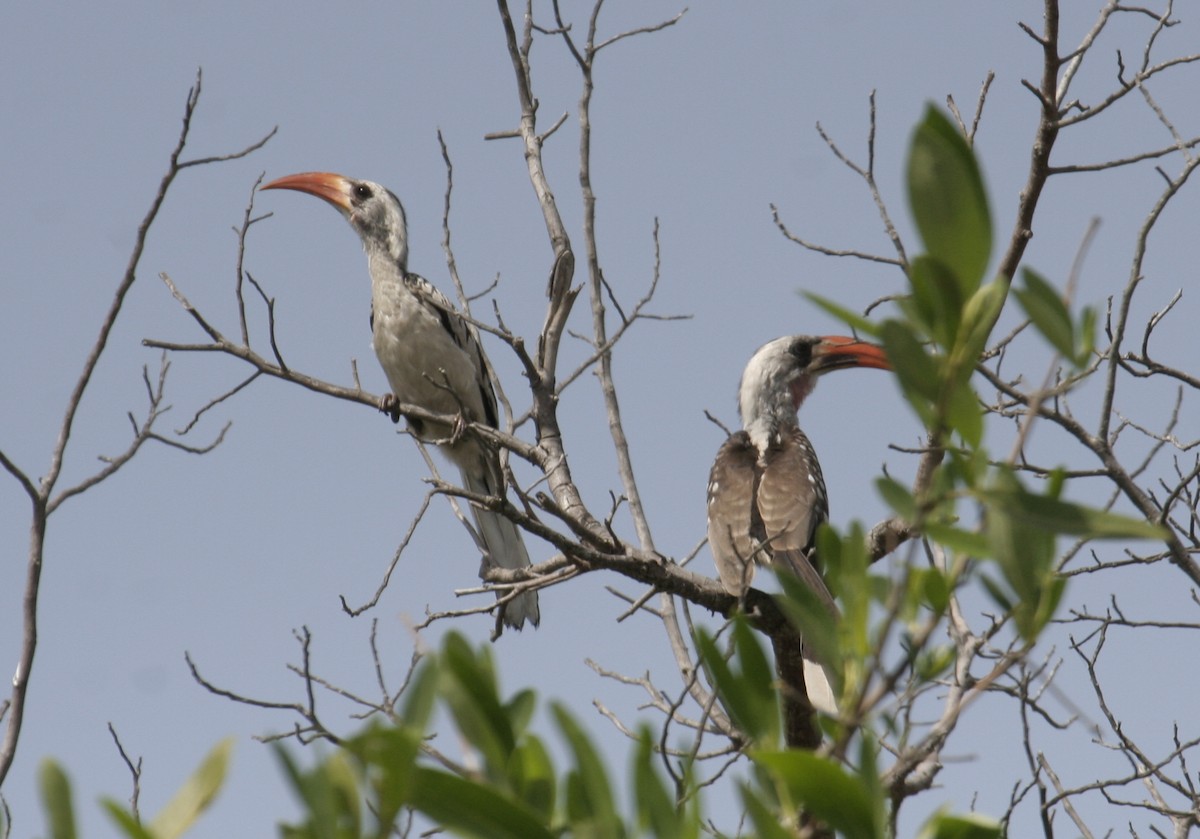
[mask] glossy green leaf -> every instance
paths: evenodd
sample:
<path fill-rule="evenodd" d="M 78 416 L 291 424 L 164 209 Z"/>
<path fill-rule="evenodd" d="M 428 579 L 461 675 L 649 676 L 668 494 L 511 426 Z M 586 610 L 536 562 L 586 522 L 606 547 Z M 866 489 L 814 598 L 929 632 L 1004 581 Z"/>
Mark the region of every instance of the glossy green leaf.
<path fill-rule="evenodd" d="M 401 708 L 400 717 L 403 724 L 418 732 L 425 732 L 437 699 L 439 678 L 438 669 L 435 659 L 430 658 L 420 663 L 403 694 L 404 701 Z"/>
<path fill-rule="evenodd" d="M 743 680 L 753 686 L 763 686 L 762 699 L 770 696 L 770 688 L 764 687 L 772 685 L 775 678 L 775 673 L 770 659 L 766 654 L 755 633 L 745 621 L 736 621 L 732 629 L 736 660 L 741 666 Z"/>
<path fill-rule="evenodd" d="M 828 656 L 822 655 L 822 659 L 837 676 L 840 685 L 843 668 L 853 661 L 863 659 L 870 651 L 870 606 L 875 590 L 875 581 L 868 573 L 869 562 L 866 551 L 866 537 L 859 522 L 852 522 L 834 552 L 829 535 L 834 531 L 826 524 L 817 529 L 818 553 L 825 577 L 829 580 L 840 601 L 840 618 L 826 611 L 824 620 L 835 630 L 838 647 Z"/>
<path fill-rule="evenodd" d="M 211 750 L 200 765 L 151 823 L 151 832 L 161 839 L 174 839 L 184 833 L 213 801 L 225 778 L 234 742 L 233 738 L 226 738 Z"/>
<path fill-rule="evenodd" d="M 982 585 L 995 602 L 1005 611 L 1011 611 L 1013 608 L 1013 602 L 1009 594 L 1000 583 L 988 575 L 983 573 L 979 578 Z"/>
<path fill-rule="evenodd" d="M 361 832 L 359 813 L 361 794 L 354 776 L 340 752 L 336 753 L 305 772 L 283 746 L 277 746 L 275 753 L 293 790 L 304 804 L 305 822 L 300 826 L 281 826 L 281 832 L 289 837 L 304 837 L 308 839 L 338 836 L 353 827 L 356 836 Z M 339 758 L 336 765 L 333 757 Z"/>
<path fill-rule="evenodd" d="M 514 736 L 518 736 L 526 730 L 536 708 L 536 693 L 529 689 L 523 689 L 514 694 L 504 705 L 504 711 Z"/>
<path fill-rule="evenodd" d="M 934 611 L 941 614 L 949 607 L 950 586 L 945 573 L 937 568 L 914 569 L 915 581 L 919 587 L 922 598 L 925 604 Z"/>
<path fill-rule="evenodd" d="M 974 372 L 1005 302 L 1009 286 L 999 279 L 982 286 L 970 296 L 963 308 L 962 323 L 957 342 L 950 358 L 951 367 L 958 381 L 967 381 Z"/>
<path fill-rule="evenodd" d="M 952 381 L 945 382 L 946 392 L 944 398 L 944 419 L 946 427 L 957 433 L 968 447 L 975 448 L 982 442 L 985 410 L 969 382 L 960 380 Z"/>
<path fill-rule="evenodd" d="M 887 355 L 891 362 L 903 393 L 923 423 L 928 426 L 935 424 L 935 408 L 939 394 L 939 384 L 942 378 L 939 363 L 930 355 L 909 326 L 893 319 L 883 323 L 881 339 Z"/>
<path fill-rule="evenodd" d="M 892 510 L 903 519 L 911 522 L 917 520 L 917 506 L 913 495 L 908 487 L 891 477 L 886 475 L 876 479 L 875 486 L 880 495 Z"/>
<path fill-rule="evenodd" d="M 841 660 L 837 621 L 821 598 L 806 584 L 790 575 L 779 575 L 783 595 L 776 598 L 778 605 L 791 624 L 796 628 L 820 661 L 835 663 L 829 668 L 836 673 Z M 830 552 L 823 555 L 829 558 Z"/>
<path fill-rule="evenodd" d="M 685 828 L 685 816 L 676 808 L 674 797 L 655 768 L 658 760 L 654 750 L 654 737 L 648 725 L 640 729 L 637 747 L 634 754 L 632 778 L 634 799 L 637 810 L 639 827 L 650 835 L 669 839 L 680 838 L 695 834 Z"/>
<path fill-rule="evenodd" d="M 873 834 L 881 836 L 886 835 L 887 814 L 886 795 L 882 786 L 877 759 L 879 751 L 878 742 L 868 727 L 860 732 L 858 762 L 852 779 L 858 781 L 872 807 Z"/>
<path fill-rule="evenodd" d="M 1148 520 L 1096 509 L 1062 500 L 1022 491 L 988 491 L 981 494 L 988 507 L 1001 506 L 1022 525 L 1060 534 L 1089 537 L 1095 539 L 1129 539 L 1162 540 L 1167 535 L 1162 526 Z"/>
<path fill-rule="evenodd" d="M 566 739 L 574 757 L 575 767 L 568 776 L 568 817 L 579 833 L 601 839 L 620 839 L 623 831 L 604 764 L 586 733 L 564 705 L 555 702 L 550 707 L 556 723 Z M 578 824 L 586 825 L 586 831 L 580 830 Z"/>
<path fill-rule="evenodd" d="M 965 299 L 962 288 L 957 279 L 944 263 L 925 255 L 917 255 L 907 269 L 912 292 L 913 310 L 930 337 L 946 350 L 954 346 L 961 320 Z"/>
<path fill-rule="evenodd" d="M 703 664 L 707 668 L 724 706 L 735 724 L 746 736 L 755 742 L 775 746 L 781 739 L 781 724 L 773 674 L 766 678 L 749 679 L 743 671 L 734 672 L 733 663 L 741 665 L 737 656 L 732 663 L 726 660 L 713 637 L 701 627 L 697 633 L 697 645 Z M 751 633 L 751 637 L 740 646 L 758 643 L 743 618 L 735 618 L 732 631 Z"/>
<path fill-rule="evenodd" d="M 52 760 L 44 760 L 39 768 L 38 777 L 39 790 L 43 808 L 46 818 L 50 839 L 76 839 L 76 830 L 70 785 L 65 773 L 59 765 Z"/>
<path fill-rule="evenodd" d="M 475 652 L 459 632 L 451 632 L 446 636 L 440 658 L 441 694 L 453 717 L 456 725 L 468 742 L 480 752 L 489 778 L 497 782 L 505 778 L 508 761 L 515 744 L 515 736 L 511 722 L 500 700 L 490 653 L 485 648 Z"/>
<path fill-rule="evenodd" d="M 1081 312 L 1079 332 L 1076 344 L 1074 361 L 1076 366 L 1082 368 L 1088 364 L 1094 352 L 1095 344 L 1095 332 L 1097 316 L 1096 308 L 1090 307 L 1084 307 Z"/>
<path fill-rule="evenodd" d="M 935 107 L 929 106 L 914 134 L 910 147 L 907 169 L 908 191 L 911 210 L 926 250 L 931 257 L 943 263 L 956 276 L 965 297 L 973 293 L 982 280 L 990 257 L 992 228 L 987 199 L 982 177 L 973 152 L 953 123 Z"/>
<path fill-rule="evenodd" d="M 880 325 L 828 299 L 816 294 L 808 292 L 802 292 L 803 296 L 819 308 L 845 324 L 858 334 L 878 339 L 880 335 Z"/>
<path fill-rule="evenodd" d="M 757 839 L 794 839 L 794 833 L 785 828 L 781 821 L 779 813 L 767 803 L 748 785 L 742 783 L 741 790 L 743 804 L 754 828 L 753 835 Z"/>
<path fill-rule="evenodd" d="M 372 810 L 381 824 L 391 825 L 404 807 L 411 787 L 412 777 L 419 755 L 423 731 L 409 728 L 398 728 L 374 723 L 360 734 L 345 742 L 345 749 L 360 760 L 374 795 Z"/>
<path fill-rule="evenodd" d="M 1021 274 L 1025 286 L 1014 290 L 1018 301 L 1038 332 L 1048 341 L 1061 356 L 1073 361 L 1076 356 L 1076 343 L 1073 325 L 1065 303 L 1056 289 L 1044 278 L 1032 269 L 1023 268 Z"/>
<path fill-rule="evenodd" d="M 123 806 L 112 799 L 101 799 L 101 805 L 118 827 L 123 835 L 129 839 L 157 839 Z M 0 835 L 5 835 L 1 829 Z"/>
<path fill-rule="evenodd" d="M 809 751 L 789 750 L 770 752 L 751 752 L 752 760 L 785 786 L 791 799 L 804 811 L 830 826 L 848 839 L 883 839 L 885 826 L 878 820 L 882 805 L 862 779 L 848 774 L 838 763 Z"/>
<path fill-rule="evenodd" d="M 940 812 L 929 819 L 922 828 L 919 839 L 999 839 L 1004 835 L 1002 825 L 993 819 L 977 814 L 951 814 Z"/>
<path fill-rule="evenodd" d="M 514 793 L 527 805 L 540 815 L 545 822 L 549 823 L 554 813 L 557 792 L 555 771 L 548 752 L 540 739 L 533 735 L 526 735 L 517 746 L 510 763 L 509 776 Z"/>
<path fill-rule="evenodd" d="M 923 682 L 931 682 L 937 679 L 947 672 L 955 661 L 956 651 L 954 647 L 949 645 L 943 645 L 925 649 L 917 656 L 915 668 L 918 676 Z"/>
<path fill-rule="evenodd" d="M 990 556 L 990 546 L 986 535 L 978 532 L 965 530 L 951 525 L 934 522 L 928 522 L 922 526 L 924 535 L 932 541 L 960 555 L 975 558 L 982 558 Z"/>
<path fill-rule="evenodd" d="M 457 834 L 480 839 L 553 839 L 554 836 L 536 814 L 524 806 L 505 797 L 493 788 L 482 783 L 473 782 L 447 772 L 419 766 L 414 775 L 414 783 L 411 806 L 434 822 Z"/>
<path fill-rule="evenodd" d="M 1040 503 L 1062 503 L 1048 496 L 1034 496 L 1027 492 L 1011 469 L 997 469 L 993 476 L 992 485 L 983 495 L 987 506 L 985 524 L 993 555 L 1002 572 L 1011 592 L 1011 612 L 1020 635 L 1028 641 L 1033 641 L 1051 618 L 1061 596 L 1064 581 L 1055 571 L 1056 555 L 1056 530 L 1034 522 L 1021 514 L 1021 507 L 1035 500 Z M 1056 492 L 1053 480 L 1048 485 L 1050 492 Z"/>

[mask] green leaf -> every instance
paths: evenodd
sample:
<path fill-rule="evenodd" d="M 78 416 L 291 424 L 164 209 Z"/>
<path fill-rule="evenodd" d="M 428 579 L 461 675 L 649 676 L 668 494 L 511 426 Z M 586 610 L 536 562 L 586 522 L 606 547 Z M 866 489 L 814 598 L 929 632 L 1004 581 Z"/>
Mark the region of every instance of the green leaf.
<path fill-rule="evenodd" d="M 439 679 L 438 666 L 435 658 L 428 658 L 420 664 L 408 686 L 404 691 L 404 701 L 400 716 L 403 724 L 417 732 L 425 732 L 437 698 Z"/>
<path fill-rule="evenodd" d="M 800 808 L 850 839 L 882 839 L 885 830 L 879 819 L 883 803 L 861 779 L 848 774 L 832 760 L 804 750 L 750 752 L 752 760 L 786 788 L 791 798 Z"/>
<path fill-rule="evenodd" d="M 50 833 L 50 839 L 76 839 L 76 829 L 69 781 L 64 771 L 55 761 L 47 759 L 42 762 L 39 768 L 38 778 L 40 794 Z"/>
<path fill-rule="evenodd" d="M 770 807 L 749 785 L 741 784 L 741 791 L 743 804 L 754 827 L 754 836 L 758 839 L 794 839 L 794 833 L 785 828 L 782 823 L 781 814 L 774 808 Z"/>
<path fill-rule="evenodd" d="M 957 653 L 954 647 L 949 645 L 943 645 L 923 650 L 918 655 L 916 661 L 916 669 L 918 677 L 924 682 L 931 682 L 938 678 L 953 665 Z"/>
<path fill-rule="evenodd" d="M 903 393 L 923 423 L 929 427 L 935 423 L 934 406 L 937 402 L 939 394 L 939 382 L 943 379 L 938 361 L 928 353 L 919 338 L 908 325 L 895 320 L 888 320 L 883 324 L 881 339 L 887 355 L 891 362 Z"/>
<path fill-rule="evenodd" d="M 813 652 L 818 661 L 830 663 L 827 668 L 833 677 L 835 695 L 839 689 L 842 659 L 838 635 L 838 623 L 825 604 L 809 586 L 790 575 L 780 573 L 778 577 L 783 591 L 782 595 L 775 598 L 781 610 L 790 622 L 799 632 L 805 643 Z M 755 684 L 772 686 L 770 695 L 759 697 L 759 706 L 764 708 L 769 703 L 774 707 L 773 680 Z M 759 741 L 763 745 L 775 744 L 776 732 L 772 731 Z M 821 555 L 828 557 L 828 553 Z"/>
<path fill-rule="evenodd" d="M 986 491 L 982 493 L 983 502 L 990 507 L 998 506 L 1003 508 L 1023 526 L 1060 534 L 1088 537 L 1094 539 L 1128 539 L 1163 540 L 1167 534 L 1162 526 L 1148 520 L 1096 509 L 1046 496 L 1030 493 L 1022 489 L 1018 490 Z"/>
<path fill-rule="evenodd" d="M 1097 313 L 1093 307 L 1084 307 L 1081 312 L 1079 333 L 1075 348 L 1074 364 L 1081 368 L 1088 364 L 1094 351 L 1095 341 L 1095 332 Z"/>
<path fill-rule="evenodd" d="M 912 213 L 928 254 L 945 265 L 958 280 L 964 298 L 973 293 L 982 280 L 990 257 L 992 228 L 984 184 L 973 152 L 957 128 L 935 107 L 929 106 L 912 139 L 907 166 L 908 191 Z"/>
<path fill-rule="evenodd" d="M 226 775 L 234 742 L 233 738 L 226 738 L 216 745 L 203 760 L 200 765 L 151 823 L 150 831 L 161 839 L 173 839 L 182 835 L 209 806 L 218 793 Z"/>
<path fill-rule="evenodd" d="M 1001 583 L 990 576 L 986 574 L 982 574 L 979 579 L 984 588 L 1001 609 L 1007 612 L 1011 612 L 1014 608 L 1013 601 Z"/>
<path fill-rule="evenodd" d="M 869 320 L 851 310 L 821 296 L 808 292 L 802 292 L 803 296 L 815 305 L 848 326 L 857 333 L 878 339 L 880 335 L 880 327 L 878 323 Z"/>
<path fill-rule="evenodd" d="M 701 659 L 710 674 L 725 708 L 738 728 L 753 742 L 774 746 L 780 741 L 781 725 L 773 674 L 763 677 L 760 669 L 751 665 L 751 670 L 758 673 L 757 678 L 750 678 L 746 672 L 735 672 L 708 632 L 701 628 L 697 631 L 697 645 Z M 735 647 L 741 649 L 758 642 L 744 620 L 740 617 L 733 620 L 733 633 L 749 633 L 750 637 L 742 639 Z M 760 650 L 757 657 L 765 659 L 765 654 Z M 734 658 L 734 663 L 742 664 L 739 656 Z M 780 575 L 781 582 L 786 576 Z M 801 585 L 793 581 L 795 586 Z"/>
<path fill-rule="evenodd" d="M 965 298 L 962 288 L 954 275 L 943 262 L 922 254 L 915 257 L 909 265 L 908 275 L 912 291 L 912 300 L 914 312 L 930 337 L 947 351 L 954 346 L 960 323 Z"/>
<path fill-rule="evenodd" d="M 538 813 L 545 822 L 549 823 L 553 817 L 556 800 L 556 780 L 555 771 L 548 752 L 540 739 L 533 735 L 525 735 L 514 751 L 509 771 L 512 787 L 518 797 L 528 806 Z"/>
<path fill-rule="evenodd" d="M 536 693 L 528 688 L 518 692 L 504 704 L 505 715 L 515 736 L 525 731 L 536 707 Z"/>
<path fill-rule="evenodd" d="M 381 825 L 391 825 L 402 810 L 411 788 L 412 776 L 419 755 L 423 733 L 420 729 L 392 727 L 374 724 L 345 743 L 346 750 L 357 757 L 363 766 L 374 795 L 373 811 Z M 348 792 L 358 797 L 352 787 Z"/>
<path fill-rule="evenodd" d="M 1000 839 L 1003 835 L 1002 824 L 985 816 L 974 814 L 959 815 L 940 812 L 930 818 L 922 828 L 919 839 Z"/>
<path fill-rule="evenodd" d="M 911 522 L 917 520 L 917 506 L 913 495 L 907 486 L 888 476 L 883 476 L 875 480 L 876 488 L 880 495 L 893 511 L 907 521 Z"/>
<path fill-rule="evenodd" d="M 944 402 L 944 417 L 946 426 L 957 433 L 968 447 L 975 448 L 982 442 L 984 409 L 974 390 L 967 381 L 946 381 L 947 392 Z"/>
<path fill-rule="evenodd" d="M 846 678 L 845 668 L 868 654 L 870 646 L 869 635 L 870 605 L 876 580 L 869 575 L 865 535 L 859 522 L 852 522 L 846 534 L 841 537 L 826 523 L 817 531 L 817 555 L 820 560 L 824 576 L 842 604 L 840 618 L 824 607 L 817 620 L 809 619 L 809 625 L 803 628 L 806 642 L 813 646 L 835 677 L 835 688 L 840 687 Z M 833 633 L 833 647 L 827 650 L 824 635 Z"/>
<path fill-rule="evenodd" d="M 950 356 L 951 368 L 957 381 L 965 382 L 970 378 L 976 367 L 1007 296 L 1008 285 L 1000 280 L 996 280 L 981 287 L 971 295 L 964 306 L 961 327 L 956 345 Z"/>
<path fill-rule="evenodd" d="M 114 800 L 105 798 L 101 800 L 101 805 L 128 839 L 156 839 L 124 806 Z M 2 830 L 0 835 L 4 835 Z"/>
<path fill-rule="evenodd" d="M 643 726 L 639 733 L 638 746 L 634 753 L 632 779 L 639 826 L 643 830 L 649 830 L 650 835 L 672 839 L 684 836 L 683 817 L 676 808 L 674 797 L 654 768 L 657 760 L 654 750 L 654 739 L 649 726 Z"/>
<path fill-rule="evenodd" d="M 940 614 L 949 607 L 950 586 L 945 574 L 939 568 L 926 568 L 924 569 L 914 569 L 915 581 L 919 586 L 922 598 L 931 609 Z"/>
<path fill-rule="evenodd" d="M 537 815 L 524 806 L 505 797 L 491 787 L 459 777 L 450 773 L 425 767 L 418 767 L 415 772 L 411 805 L 437 824 L 462 835 L 484 839 L 555 839 Z"/>
<path fill-rule="evenodd" d="M 1020 304 L 1035 327 L 1050 343 L 1061 356 L 1073 361 L 1076 357 L 1076 344 L 1073 325 L 1065 303 L 1055 288 L 1044 278 L 1032 269 L 1023 268 L 1021 273 L 1025 288 L 1014 290 Z"/>
<path fill-rule="evenodd" d="M 568 818 L 578 831 L 580 822 L 588 827 L 585 835 L 601 839 L 620 839 L 624 834 L 616 810 L 611 788 L 603 762 L 583 729 L 563 704 L 553 702 L 551 709 L 557 725 L 567 740 L 575 760 L 575 769 L 567 776 Z"/>
<path fill-rule="evenodd" d="M 982 494 L 986 504 L 985 526 L 994 556 L 1012 593 L 1011 612 L 1020 635 L 1031 643 L 1051 618 L 1064 590 L 1065 581 L 1056 571 L 1056 529 L 1045 525 L 1046 521 L 1037 522 L 1021 512 L 1023 508 L 1033 509 L 1032 504 L 1063 504 L 1050 496 L 1036 496 L 1027 492 L 1010 468 L 997 468 L 994 473 L 991 487 Z M 984 578 L 984 584 L 999 602 L 998 586 Z M 1048 492 L 1055 493 L 1059 489 L 1053 480 L 1048 482 Z"/>
<path fill-rule="evenodd" d="M 983 558 L 990 555 L 990 546 L 986 536 L 980 533 L 966 530 L 951 525 L 932 522 L 927 522 L 922 527 L 922 533 L 930 540 L 961 555 L 976 558 Z"/>
<path fill-rule="evenodd" d="M 469 743 L 480 752 L 488 777 L 495 781 L 503 780 L 511 753 L 515 745 L 515 736 L 511 722 L 500 699 L 490 655 L 486 649 L 480 649 L 478 655 L 460 633 L 447 633 L 440 658 L 441 694 L 449 709 L 459 730 Z"/>
<path fill-rule="evenodd" d="M 311 839 L 349 835 L 361 836 L 360 802 L 362 798 L 353 768 L 349 765 L 345 752 L 335 752 L 308 771 L 303 771 L 284 747 L 277 746 L 275 753 L 293 790 L 303 803 L 305 820 L 301 827 L 281 825 L 281 833 L 290 837 L 304 837 Z"/>

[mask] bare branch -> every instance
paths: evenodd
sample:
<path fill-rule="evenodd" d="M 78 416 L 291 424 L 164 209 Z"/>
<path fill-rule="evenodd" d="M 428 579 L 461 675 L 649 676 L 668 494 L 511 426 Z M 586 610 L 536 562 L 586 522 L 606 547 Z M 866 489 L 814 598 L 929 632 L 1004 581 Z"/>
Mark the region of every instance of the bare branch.
<path fill-rule="evenodd" d="M 167 408 L 160 407 L 168 364 L 162 362 L 157 389 L 152 387 L 145 371 L 144 376 L 151 403 L 146 421 L 140 426 L 134 421 L 135 437 L 126 451 L 108 460 L 105 468 L 76 486 L 54 494 L 80 405 L 122 310 L 127 295 L 135 281 L 149 231 L 166 199 L 168 191 L 179 172 L 188 167 L 242 157 L 261 147 L 275 132 L 269 134 L 257 143 L 233 155 L 182 162 L 180 158 L 188 140 L 192 120 L 200 98 L 202 77 L 200 71 L 186 98 L 182 127 L 167 167 L 148 210 L 138 227 L 127 266 L 117 285 L 111 304 L 101 320 L 99 332 L 84 361 L 78 378 L 68 398 L 48 467 L 37 487 L 10 459 L 0 453 L 0 461 L 32 498 L 32 516 L 22 612 L 22 642 L 9 696 L 2 706 L 6 709 L 7 724 L 0 750 L 0 787 L 12 766 L 24 718 L 24 712 L 37 643 L 39 594 L 48 516 L 66 499 L 83 492 L 117 471 L 133 457 L 144 442 L 151 439 L 167 442 L 152 432 L 153 420 Z"/>
<path fill-rule="evenodd" d="M 132 791 L 129 801 L 131 811 L 135 819 L 140 822 L 139 802 L 140 794 L 140 781 L 142 773 L 142 759 L 140 755 L 135 764 L 126 752 L 113 724 L 109 721 L 108 729 L 120 756 L 130 772 L 132 780 Z"/>

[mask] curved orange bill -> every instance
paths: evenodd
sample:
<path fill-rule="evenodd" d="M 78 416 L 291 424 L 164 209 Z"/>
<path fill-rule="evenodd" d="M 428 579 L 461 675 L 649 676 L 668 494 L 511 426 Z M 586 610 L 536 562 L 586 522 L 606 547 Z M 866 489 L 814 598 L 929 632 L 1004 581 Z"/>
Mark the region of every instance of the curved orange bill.
<path fill-rule="evenodd" d="M 893 369 L 882 347 L 878 345 L 858 340 L 851 336 L 822 336 L 819 343 L 814 347 L 812 366 L 813 372 L 820 373 L 852 367 L 865 367 L 888 370 Z"/>
<path fill-rule="evenodd" d="M 284 176 L 261 186 L 260 189 L 289 189 L 308 193 L 326 201 L 340 210 L 348 211 L 350 207 L 346 178 L 335 173 L 319 172 L 310 172 Z"/>

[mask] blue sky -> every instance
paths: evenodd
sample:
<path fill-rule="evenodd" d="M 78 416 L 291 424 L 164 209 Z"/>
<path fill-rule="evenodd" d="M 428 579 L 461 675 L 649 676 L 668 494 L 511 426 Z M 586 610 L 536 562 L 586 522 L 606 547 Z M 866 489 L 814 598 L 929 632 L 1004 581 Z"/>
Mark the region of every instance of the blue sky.
<path fill-rule="evenodd" d="M 44 473 L 66 398 L 99 326 L 178 133 L 186 92 L 202 66 L 204 87 L 186 158 L 232 152 L 279 128 L 267 147 L 243 160 L 184 171 L 153 228 L 135 287 L 82 407 L 63 482 L 80 480 L 128 442 L 127 413 L 145 409 L 141 368 L 159 361 L 140 339 L 195 340 L 202 337 L 156 276 L 166 271 L 199 309 L 233 332 L 234 234 L 256 178 L 323 169 L 385 183 L 406 203 L 412 269 L 448 288 L 440 234 L 445 175 L 435 132 L 442 131 L 455 165 L 453 245 L 468 292 L 491 284 L 508 326 L 531 337 L 540 329 L 550 253 L 518 141 L 482 139 L 517 123 L 516 91 L 495 8 L 430 2 L 17 4 L 0 13 L 0 141 L 7 199 L 0 203 L 1 448 L 34 477 Z M 642 295 L 654 270 L 653 222 L 661 223 L 662 276 L 652 312 L 693 318 L 636 327 L 616 354 L 616 376 L 639 478 L 659 551 L 680 558 L 703 536 L 705 478 L 720 436 L 704 409 L 733 425 L 736 378 L 755 347 L 783 333 L 841 331 L 796 292 L 814 291 L 857 309 L 903 286 L 895 267 L 820 257 L 784 240 L 770 218 L 774 202 L 791 230 L 826 245 L 891 254 L 868 192 L 817 136 L 818 121 L 851 158 L 865 160 L 869 92 L 877 91 L 877 179 L 900 230 L 915 250 L 902 193 L 904 148 L 923 107 L 951 95 L 970 112 L 987 71 L 996 72 L 978 142 L 1001 236 L 1008 233 L 1037 112 L 1020 79 L 1037 77 L 1039 52 L 1015 21 L 1040 22 L 1040 3 L 807 4 L 779 1 L 759 4 L 694 3 L 677 27 L 617 44 L 601 56 L 592 115 L 599 238 L 606 277 L 627 307 Z M 130 783 L 105 727 L 112 721 L 130 752 L 145 757 L 142 809 L 154 814 L 209 747 L 226 734 L 238 739 L 231 782 L 194 836 L 263 835 L 292 811 L 267 750 L 250 736 L 290 728 L 291 718 L 234 705 L 203 692 L 187 674 L 184 650 L 215 683 L 259 697 L 296 702 L 303 688 L 284 666 L 299 659 L 293 629 L 310 627 L 316 671 L 332 681 L 368 693 L 373 689 L 366 618 L 345 618 L 337 595 L 359 603 L 372 594 L 423 495 L 425 469 L 411 443 L 371 410 L 263 381 L 211 412 L 190 436 L 207 442 L 231 419 L 227 441 L 205 458 L 151 447 L 114 479 L 66 505 L 52 518 L 42 590 L 41 645 L 19 756 L 4 790 L 19 838 L 43 830 L 32 783 L 38 761 L 52 755 L 69 767 L 87 836 L 108 834 L 96 796 L 126 797 Z M 255 204 L 274 217 L 252 228 L 245 265 L 276 299 L 281 345 L 290 366 L 344 384 L 356 358 L 366 389 L 385 389 L 368 343 L 366 267 L 354 233 L 318 200 L 267 192 Z M 665 640 L 649 618 L 613 622 L 625 607 L 604 586 L 639 593 L 624 580 L 600 573 L 542 594 L 542 629 L 505 636 L 495 649 L 506 686 L 565 700 L 623 755 L 609 724 L 588 710 L 595 696 L 632 720 L 643 697 L 596 678 L 583 659 L 675 684 Z M 869 486 L 882 464 L 903 479 L 916 463 L 887 445 L 916 446 L 921 434 L 890 378 L 862 371 L 825 381 L 801 417 L 822 456 L 836 523 L 879 520 L 885 509 Z M 1048 188 L 1027 262 L 1061 283 L 1092 217 L 1103 221 L 1082 273 L 1080 300 L 1099 306 L 1125 282 L 1135 230 L 1163 185 L 1147 163 L 1111 173 L 1058 177 Z M 413 649 L 408 626 L 429 608 L 453 608 L 453 590 L 474 584 L 477 556 L 444 505 L 435 505 L 374 615 L 397 680 Z M 980 704 L 975 713 L 1002 717 L 1003 726 L 968 720 L 946 788 L 919 799 L 916 810 L 947 801 L 997 814 L 1007 801 L 1017 728 L 1011 706 Z M 570 115 L 545 148 L 549 177 L 579 249 L 581 209 L 576 178 L 578 74 L 561 44 L 547 38 L 535 46 L 534 82 L 542 127 Z M 569 452 L 586 499 L 602 512 L 618 485 L 595 381 L 584 376 L 562 404 Z M 1147 316 L 1195 279 L 1195 196 L 1184 194 L 1161 221 L 1137 306 Z M 7 474 L 0 482 L 0 671 L 15 662 L 28 520 L 27 500 Z M 1171 142 L 1143 101 L 1134 98 L 1062 140 L 1058 162 L 1094 162 Z M 169 429 L 249 372 L 227 358 L 175 356 L 168 375 Z M 1170 720 L 1190 713 L 1196 669 L 1181 666 L 1162 687 L 1161 705 L 1143 721 L 1136 691 L 1116 697 L 1149 739 L 1165 744 Z M 1147 24 L 1129 20 L 1104 37 L 1077 83 L 1080 99 L 1111 88 L 1117 47 L 1135 56 Z M 1131 607 L 1183 609 L 1187 598 L 1170 571 L 1154 569 L 1127 576 Z M 610 0 L 600 23 L 608 34 L 675 16 L 677 4 Z M 1160 103 L 1193 136 L 1197 72 L 1186 69 L 1153 88 Z M 1196 303 L 1186 293 L 1176 318 L 1162 326 L 1164 355 L 1194 359 Z M 1145 652 L 1119 639 L 1110 665 L 1129 668 L 1131 687 L 1164 677 Z M 1172 394 L 1148 389 L 1123 406 L 1133 420 L 1153 426 Z M 521 391 L 519 368 L 498 344 L 488 348 L 512 399 Z M 1163 35 L 1164 56 L 1195 51 L 1189 22 Z M 1077 42 L 1093 12 L 1072 7 L 1063 40 Z M 1101 609 L 1109 594 L 1082 583 L 1072 596 Z M 481 642 L 491 624 L 478 618 L 457 625 Z M 350 729 L 345 708 L 329 697 L 326 717 Z M 1185 402 L 1181 437 L 1198 427 L 1195 403 Z M 1017 357 L 1040 380 L 1049 355 Z M 566 350 L 564 369 L 587 354 L 577 343 Z M 581 32 L 587 9 L 564 4 Z M 548 545 L 530 544 L 535 560 L 550 557 Z M 713 573 L 705 551 L 694 567 Z M 587 329 L 582 305 L 571 326 Z"/>

